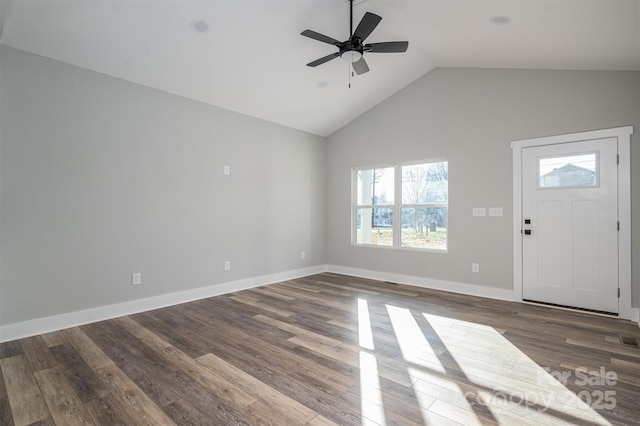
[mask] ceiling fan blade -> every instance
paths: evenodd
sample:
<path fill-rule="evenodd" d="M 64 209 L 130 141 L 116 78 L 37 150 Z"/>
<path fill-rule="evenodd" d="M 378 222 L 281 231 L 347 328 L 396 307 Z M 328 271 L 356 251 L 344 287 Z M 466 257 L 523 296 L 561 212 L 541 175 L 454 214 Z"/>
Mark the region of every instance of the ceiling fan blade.
<path fill-rule="evenodd" d="M 329 44 L 336 45 L 340 43 L 341 42 L 337 40 L 325 35 L 316 32 L 311 30 L 306 30 L 301 33 L 301 35 L 323 42 Z"/>
<path fill-rule="evenodd" d="M 363 56 L 357 61 L 352 63 L 353 68 L 356 73 L 356 74 L 360 75 L 365 73 L 369 71 L 369 68 Z"/>
<path fill-rule="evenodd" d="M 311 62 L 306 65 L 310 67 L 315 67 L 331 60 L 339 56 L 339 51 L 335 53 L 331 54 Z"/>
<path fill-rule="evenodd" d="M 393 53 L 406 52 L 408 45 L 408 41 L 395 41 L 391 42 L 386 42 L 374 43 L 368 44 L 364 46 L 364 50 L 367 51 L 377 53 Z"/>
<path fill-rule="evenodd" d="M 369 12 L 366 13 L 358 25 L 353 35 L 354 38 L 358 38 L 363 41 L 370 35 L 380 22 L 383 19 L 379 16 Z"/>

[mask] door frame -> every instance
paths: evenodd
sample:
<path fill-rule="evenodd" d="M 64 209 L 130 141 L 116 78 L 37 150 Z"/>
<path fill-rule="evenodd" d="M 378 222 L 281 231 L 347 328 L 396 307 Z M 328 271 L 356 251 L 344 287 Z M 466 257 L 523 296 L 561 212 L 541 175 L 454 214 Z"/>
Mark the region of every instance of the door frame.
<path fill-rule="evenodd" d="M 619 318 L 637 321 L 638 310 L 632 308 L 631 281 L 631 192 L 630 169 L 630 145 L 633 126 L 615 128 L 519 140 L 511 141 L 513 169 L 513 245 L 514 301 L 523 302 L 523 266 L 522 229 L 523 218 L 522 213 L 522 151 L 526 148 L 598 139 L 616 138 L 619 161 L 618 170 L 618 220 L 620 224 L 620 229 L 618 235 L 618 285 L 620 290 L 619 307 Z"/>

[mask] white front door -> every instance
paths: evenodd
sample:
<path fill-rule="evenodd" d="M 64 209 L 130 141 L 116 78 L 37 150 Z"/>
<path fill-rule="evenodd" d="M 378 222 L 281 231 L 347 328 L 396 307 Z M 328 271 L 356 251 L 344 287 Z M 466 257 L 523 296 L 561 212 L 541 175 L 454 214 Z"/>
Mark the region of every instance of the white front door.
<path fill-rule="evenodd" d="M 522 247 L 523 299 L 613 313 L 618 313 L 618 217 L 617 140 L 613 138 L 531 147 L 522 149 Z"/>

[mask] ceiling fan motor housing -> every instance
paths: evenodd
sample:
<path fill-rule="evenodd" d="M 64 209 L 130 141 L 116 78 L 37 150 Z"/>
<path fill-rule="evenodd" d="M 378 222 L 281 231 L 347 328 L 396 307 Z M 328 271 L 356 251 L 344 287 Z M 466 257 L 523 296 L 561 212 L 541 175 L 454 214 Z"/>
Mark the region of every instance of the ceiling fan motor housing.
<path fill-rule="evenodd" d="M 339 46 L 339 56 L 344 60 L 348 62 L 355 62 L 361 59 L 363 55 L 364 51 L 364 47 L 361 38 L 353 38 L 343 43 Z"/>

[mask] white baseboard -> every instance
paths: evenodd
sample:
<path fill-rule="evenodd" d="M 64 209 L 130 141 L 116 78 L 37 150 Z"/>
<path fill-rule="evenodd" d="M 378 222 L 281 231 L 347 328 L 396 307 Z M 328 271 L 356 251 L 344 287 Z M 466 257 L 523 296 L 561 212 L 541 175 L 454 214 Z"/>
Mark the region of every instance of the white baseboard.
<path fill-rule="evenodd" d="M 210 297 L 284 281 L 324 272 L 327 268 L 323 265 L 255 277 L 162 295 L 62 314 L 0 326 L 0 343 L 50 332 L 95 322 L 137 313 L 165 307 Z"/>
<path fill-rule="evenodd" d="M 456 282 L 432 279 L 428 278 L 362 269 L 333 265 L 327 265 L 326 271 L 365 278 L 396 283 L 463 294 L 495 299 L 510 301 L 514 300 L 513 290 L 496 288 Z"/>
<path fill-rule="evenodd" d="M 333 265 L 320 265 L 312 267 L 261 276 L 173 293 L 88 309 L 0 326 L 0 343 L 100 321 L 188 302 L 302 277 L 325 272 L 329 272 L 414 286 L 507 301 L 514 301 L 514 295 L 512 290 L 503 289 L 413 276 Z M 640 325 L 640 309 L 632 307 L 632 320 Z"/>
<path fill-rule="evenodd" d="M 501 289 L 489 287 L 427 278 L 377 271 L 346 267 L 334 265 L 326 265 L 326 271 L 341 274 L 402 284 L 457 293 L 508 301 L 517 301 L 513 290 Z M 630 320 L 637 323 L 640 327 L 640 308 L 631 308 L 631 315 Z"/>

